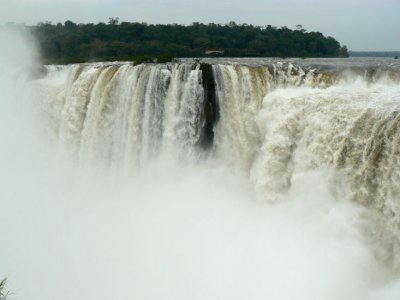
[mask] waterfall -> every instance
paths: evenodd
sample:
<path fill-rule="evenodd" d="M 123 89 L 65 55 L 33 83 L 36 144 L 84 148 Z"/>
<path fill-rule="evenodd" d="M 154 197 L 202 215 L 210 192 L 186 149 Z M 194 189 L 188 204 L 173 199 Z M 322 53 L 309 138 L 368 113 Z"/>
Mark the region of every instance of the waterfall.
<path fill-rule="evenodd" d="M 93 64 L 95 65 L 74 65 L 50 71 L 47 77 L 37 81 L 37 93 L 44 109 L 40 115 L 45 119 L 45 128 L 51 123 L 52 136 L 59 140 L 66 155 L 83 165 L 102 162 L 113 167 L 141 166 L 161 152 L 167 151 L 177 157 L 182 154 L 196 156 L 194 149 L 199 142 L 204 124 L 204 93 L 199 65 L 147 65 L 133 66 L 129 64 L 119 65 Z M 55 78 L 62 73 L 65 77 L 65 84 L 61 86 Z"/>
<path fill-rule="evenodd" d="M 362 69 L 325 70 L 317 67 L 304 67 L 290 63 L 275 63 L 267 65 L 221 64 L 205 65 L 194 62 L 165 64 L 145 64 L 134 66 L 128 63 L 105 63 L 74 65 L 56 68 L 50 67 L 46 76 L 33 82 L 43 128 L 60 144 L 63 154 L 81 166 L 103 164 L 113 169 L 134 172 L 158 157 L 173 161 L 197 161 L 207 153 L 231 168 L 249 176 L 260 199 L 267 201 L 277 201 L 285 197 L 299 178 L 314 170 L 324 170 L 335 191 L 339 186 L 346 190 L 344 197 L 370 208 L 375 226 L 370 228 L 371 234 L 380 245 L 383 259 L 400 267 L 400 171 L 400 113 L 400 91 L 398 70 Z M 208 139 L 211 144 L 204 148 L 203 142 Z"/>
<path fill-rule="evenodd" d="M 399 265 L 400 241 L 400 207 L 399 202 L 400 196 L 398 184 L 400 178 L 399 149 L 400 125 L 398 112 L 400 108 L 400 85 L 384 85 L 378 84 L 371 86 L 362 83 L 355 85 L 333 86 L 327 89 L 312 89 L 308 88 L 277 90 L 266 97 L 257 121 L 260 128 L 262 139 L 259 151 L 251 169 L 251 176 L 258 192 L 274 202 L 290 191 L 292 185 L 308 171 L 320 169 L 328 169 L 332 171 L 326 177 L 332 181 L 333 188 L 338 186 L 337 181 L 342 179 L 348 189 L 346 197 L 370 208 L 373 213 L 374 225 L 372 234 L 382 248 L 380 255 L 392 262 L 392 258 Z"/>

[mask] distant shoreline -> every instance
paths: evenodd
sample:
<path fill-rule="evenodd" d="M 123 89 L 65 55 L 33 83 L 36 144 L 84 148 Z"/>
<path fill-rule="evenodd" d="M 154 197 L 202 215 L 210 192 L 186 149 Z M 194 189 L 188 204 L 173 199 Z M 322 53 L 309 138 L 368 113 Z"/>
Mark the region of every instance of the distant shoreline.
<path fill-rule="evenodd" d="M 350 58 L 351 57 L 384 57 L 393 58 L 396 56 L 400 57 L 400 51 L 349 51 Z"/>

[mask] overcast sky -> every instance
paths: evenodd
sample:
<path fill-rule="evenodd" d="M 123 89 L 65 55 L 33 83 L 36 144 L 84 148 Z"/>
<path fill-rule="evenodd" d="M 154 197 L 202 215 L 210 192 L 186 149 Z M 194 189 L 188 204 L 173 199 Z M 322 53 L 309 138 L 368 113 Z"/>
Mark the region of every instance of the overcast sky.
<path fill-rule="evenodd" d="M 343 45 L 347 45 L 350 50 L 373 50 L 377 51 L 392 50 L 400 50 L 400 0 L 201 0 L 145 0 L 141 1 L 137 0 L 0 0 L 0 23 L 10 22 L 30 24 L 46 21 L 50 21 L 54 23 L 70 20 L 77 23 L 102 22 L 107 22 L 109 17 L 119 17 L 120 21 L 153 23 L 160 24 L 174 23 L 183 24 L 189 24 L 193 22 L 212 23 L 226 23 L 230 21 L 258 25 L 286 26 L 293 29 L 300 23 L 307 31 L 319 31 L 328 36 L 333 36 Z"/>

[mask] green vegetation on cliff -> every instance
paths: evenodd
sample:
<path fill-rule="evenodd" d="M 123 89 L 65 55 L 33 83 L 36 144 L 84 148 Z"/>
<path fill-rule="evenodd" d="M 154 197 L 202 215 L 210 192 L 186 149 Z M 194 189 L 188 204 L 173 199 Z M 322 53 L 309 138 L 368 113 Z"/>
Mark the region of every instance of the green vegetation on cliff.
<path fill-rule="evenodd" d="M 208 24 L 194 23 L 188 26 L 175 24 L 165 25 L 154 25 L 143 23 L 137 23 L 119 22 L 117 18 L 110 18 L 108 24 L 103 23 L 93 24 L 78 24 L 68 21 L 62 24 L 41 23 L 31 28 L 39 43 L 44 61 L 48 63 L 64 63 L 90 61 L 123 60 L 132 60 L 136 57 L 204 57 L 206 49 L 224 49 L 223 56 L 238 57 L 252 56 L 257 57 L 329 57 L 348 56 L 346 46 L 341 47 L 338 41 L 331 37 L 326 37 L 318 32 L 308 32 L 299 25 L 294 31 L 286 27 L 279 28 L 271 26 L 256 26 L 231 22 L 224 25 L 212 23 Z"/>

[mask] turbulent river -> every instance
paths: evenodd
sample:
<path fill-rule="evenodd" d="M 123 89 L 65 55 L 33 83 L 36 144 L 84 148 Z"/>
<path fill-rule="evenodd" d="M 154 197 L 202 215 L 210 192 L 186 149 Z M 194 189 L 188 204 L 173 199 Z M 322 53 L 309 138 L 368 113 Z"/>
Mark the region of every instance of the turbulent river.
<path fill-rule="evenodd" d="M 185 59 L 169 64 L 94 63 L 46 67 L 46 73 L 33 75 L 26 67 L 37 59 L 28 52 L 16 55 L 11 50 L 5 53 L 12 58 L 2 60 L 1 81 L 1 161 L 0 278 L 7 277 L 12 299 L 299 299 L 399 299 L 400 288 L 400 64 L 391 59 Z M 25 39 L 16 39 L 16 45 L 26 45 Z"/>

